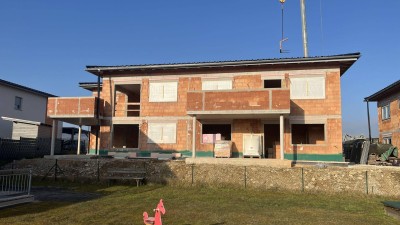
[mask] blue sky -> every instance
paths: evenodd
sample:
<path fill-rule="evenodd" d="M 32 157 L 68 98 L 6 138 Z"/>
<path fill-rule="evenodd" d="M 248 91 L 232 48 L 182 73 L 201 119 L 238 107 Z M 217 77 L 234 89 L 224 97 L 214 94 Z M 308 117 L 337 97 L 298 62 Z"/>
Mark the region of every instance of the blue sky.
<path fill-rule="evenodd" d="M 281 7 L 278 0 L 241 0 L 219 1 L 213 0 L 191 1 L 178 0 L 114 1 L 90 0 L 46 1 L 1 0 L 0 5 L 0 78 L 60 96 L 75 96 L 88 95 L 88 92 L 78 87 L 78 82 L 95 81 L 96 77 L 84 71 L 85 65 L 115 65 L 249 59 L 288 57 L 303 57 L 301 33 L 300 6 L 299 0 L 287 0 L 285 4 L 285 36 L 290 39 L 285 44 L 285 49 L 291 50 L 289 54 L 279 54 L 279 42 L 281 34 Z M 343 132 L 354 135 L 367 134 L 366 105 L 363 98 L 400 79 L 400 73 L 398 67 L 400 52 L 399 38 L 400 30 L 399 22 L 400 0 L 381 1 L 361 0 L 306 0 L 309 47 L 310 56 L 328 55 L 361 52 L 362 57 L 342 78 L 342 94 Z M 372 134 L 377 135 L 376 104 L 371 104 Z"/>

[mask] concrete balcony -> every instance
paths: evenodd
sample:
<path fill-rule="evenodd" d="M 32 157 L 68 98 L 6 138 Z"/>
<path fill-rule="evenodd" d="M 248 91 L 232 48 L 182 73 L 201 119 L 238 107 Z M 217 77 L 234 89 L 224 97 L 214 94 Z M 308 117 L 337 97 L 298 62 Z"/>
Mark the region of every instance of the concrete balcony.
<path fill-rule="evenodd" d="M 278 89 L 273 88 L 269 89 L 252 89 L 242 90 L 244 89 L 232 90 L 204 91 L 190 91 L 187 95 L 187 115 L 195 115 L 199 118 L 214 118 L 218 117 L 225 118 L 227 117 L 232 118 L 246 118 L 250 117 L 265 118 L 282 114 L 290 114 L 290 93 L 289 89 Z"/>
<path fill-rule="evenodd" d="M 97 97 L 52 97 L 48 99 L 47 110 L 47 114 L 50 118 L 59 120 L 65 122 L 81 125 L 96 125 L 98 121 L 97 118 Z M 102 118 L 103 112 L 104 106 L 103 108 L 104 103 L 102 99 L 100 99 L 99 118 Z"/>

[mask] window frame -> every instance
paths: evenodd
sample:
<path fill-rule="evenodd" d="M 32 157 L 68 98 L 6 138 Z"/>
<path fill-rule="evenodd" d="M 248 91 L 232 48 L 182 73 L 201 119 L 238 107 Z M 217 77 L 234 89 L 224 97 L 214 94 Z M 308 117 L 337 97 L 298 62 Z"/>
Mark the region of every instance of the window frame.
<path fill-rule="evenodd" d="M 326 77 L 324 76 L 307 76 L 305 77 L 291 77 L 290 80 L 290 99 L 299 100 L 311 100 L 326 99 Z M 317 96 L 310 96 L 309 94 L 311 90 L 310 91 L 310 86 L 312 86 L 308 84 L 313 80 L 318 81 L 320 78 L 322 81 L 322 94 Z M 305 94 L 306 95 L 296 96 L 294 90 L 293 85 L 295 81 L 301 81 L 305 82 L 306 90 L 304 90 Z"/>
<path fill-rule="evenodd" d="M 18 96 L 15 96 L 14 105 L 14 109 L 17 110 L 22 111 L 23 98 Z M 17 104 L 17 99 L 19 100 L 19 104 Z"/>
<path fill-rule="evenodd" d="M 147 138 L 148 136 L 147 143 L 150 144 L 176 144 L 177 142 L 177 123 L 175 122 L 150 122 L 148 123 L 147 132 Z M 174 130 L 172 140 L 163 140 L 163 137 L 166 137 L 163 134 L 164 130 L 169 126 L 172 126 Z M 160 138 L 162 139 L 157 140 L 153 137 L 151 137 L 151 131 L 153 129 L 161 129 L 161 134 Z M 157 126 L 161 126 L 162 127 L 157 127 Z"/>
<path fill-rule="evenodd" d="M 382 106 L 381 113 L 382 120 L 389 120 L 391 118 L 390 113 L 391 115 L 390 110 L 390 103 L 387 104 Z"/>
<path fill-rule="evenodd" d="M 148 95 L 149 102 L 177 102 L 178 100 L 178 85 L 179 85 L 178 81 L 150 81 L 149 84 L 149 97 Z M 176 89 L 172 98 L 167 98 L 165 97 L 166 93 L 165 86 L 166 85 L 168 84 L 174 84 L 176 85 Z M 162 91 L 160 91 L 160 93 L 162 92 L 162 98 L 157 96 L 155 92 L 154 94 L 152 90 L 160 90 L 160 87 L 156 88 L 152 88 L 152 85 L 162 85 Z"/>
<path fill-rule="evenodd" d="M 392 136 L 386 136 L 382 137 L 382 140 L 383 144 L 392 144 Z"/>

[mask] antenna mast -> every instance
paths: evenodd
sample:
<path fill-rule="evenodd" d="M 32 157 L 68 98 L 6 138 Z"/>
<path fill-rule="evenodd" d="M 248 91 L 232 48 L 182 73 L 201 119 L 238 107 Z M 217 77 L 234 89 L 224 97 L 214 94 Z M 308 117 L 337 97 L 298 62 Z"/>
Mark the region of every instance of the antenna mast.
<path fill-rule="evenodd" d="M 307 30 L 306 17 L 305 0 L 300 0 L 301 10 L 302 29 L 303 45 L 304 53 L 304 57 L 308 57 L 308 45 Z"/>
<path fill-rule="evenodd" d="M 288 38 L 284 38 L 284 6 L 285 0 L 279 0 L 281 4 L 281 26 L 282 34 L 281 39 L 279 43 L 280 43 L 280 53 L 289 53 L 289 51 L 283 49 L 283 42 L 284 42 L 288 40 Z"/>

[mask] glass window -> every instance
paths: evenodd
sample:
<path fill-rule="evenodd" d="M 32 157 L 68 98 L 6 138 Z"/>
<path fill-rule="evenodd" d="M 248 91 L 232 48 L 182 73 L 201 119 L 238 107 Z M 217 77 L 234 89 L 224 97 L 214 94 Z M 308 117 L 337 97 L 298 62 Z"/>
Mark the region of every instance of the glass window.
<path fill-rule="evenodd" d="M 22 98 L 17 96 L 15 98 L 15 104 L 14 106 L 15 110 L 22 110 Z"/>
<path fill-rule="evenodd" d="M 383 143 L 386 144 L 392 144 L 392 137 L 383 137 Z"/>
<path fill-rule="evenodd" d="M 390 104 L 383 106 L 382 109 L 382 120 L 390 119 Z"/>

